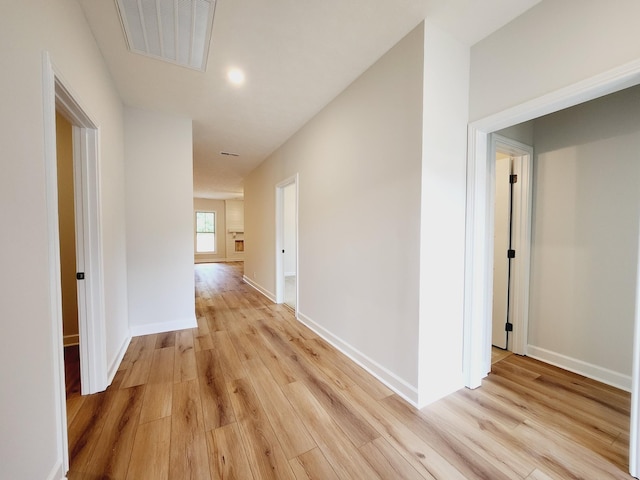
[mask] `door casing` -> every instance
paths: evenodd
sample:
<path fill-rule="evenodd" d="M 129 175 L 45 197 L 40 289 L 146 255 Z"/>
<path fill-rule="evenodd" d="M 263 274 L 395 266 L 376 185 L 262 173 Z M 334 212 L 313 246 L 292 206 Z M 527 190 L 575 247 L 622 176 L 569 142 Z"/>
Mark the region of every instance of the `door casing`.
<path fill-rule="evenodd" d="M 299 308 L 299 241 L 298 233 L 299 206 L 299 176 L 296 172 L 296 174 L 280 182 L 276 186 L 276 253 L 276 303 L 281 304 L 284 302 L 285 285 L 285 279 L 284 256 L 282 252 L 284 248 L 285 229 L 284 214 L 284 189 L 291 185 L 295 185 L 295 233 L 296 255 L 296 273 L 295 311 L 296 319 Z"/>
<path fill-rule="evenodd" d="M 487 373 L 487 363 L 490 359 L 488 320 L 491 314 L 491 300 L 489 283 L 492 257 L 490 235 L 492 226 L 488 223 L 491 209 L 490 203 L 491 155 L 491 133 L 551 113 L 640 84 L 640 60 L 636 60 L 598 75 L 473 122 L 468 126 L 467 195 L 467 204 L 465 274 L 464 354 L 463 371 L 465 385 L 469 388 L 478 388 Z M 634 338 L 630 432 L 629 473 L 635 477 L 640 476 L 640 259 L 636 287 L 636 304 Z"/>
<path fill-rule="evenodd" d="M 513 326 L 513 332 L 510 350 L 517 354 L 526 355 L 528 324 L 530 268 L 532 205 L 533 159 L 533 147 L 497 134 L 493 132 L 489 138 L 490 151 L 488 155 L 489 163 L 488 179 L 490 183 L 488 191 L 490 206 L 495 205 L 495 160 L 497 152 L 509 155 L 513 158 L 512 173 L 517 176 L 517 181 L 513 186 L 512 223 L 512 244 L 516 251 L 516 257 L 511 260 L 510 278 L 509 318 Z M 493 231 L 494 227 L 493 206 L 488 211 L 488 222 L 491 228 L 487 242 L 491 254 L 490 265 L 493 265 Z M 489 335 L 489 343 L 484 356 L 486 363 L 486 372 L 490 372 L 491 358 L 491 335 Z M 493 295 L 493 268 L 487 272 L 491 277 L 488 286 L 490 299 Z M 488 315 L 488 328 L 491 333 L 492 324 L 491 319 L 492 315 Z"/>
<path fill-rule="evenodd" d="M 54 67 L 48 52 L 43 52 L 43 110 L 45 172 L 46 184 L 49 287 L 49 299 L 53 338 L 52 342 L 54 381 L 56 388 L 56 428 L 58 432 L 58 448 L 64 473 L 69 467 L 62 321 L 59 234 L 58 219 L 57 166 L 55 113 L 58 109 L 70 120 L 73 130 L 74 194 L 76 212 L 76 263 L 79 272 L 84 272 L 86 279 L 78 281 L 78 313 L 82 395 L 103 391 L 108 385 L 109 377 L 107 369 L 103 290 L 103 266 L 101 237 L 99 159 L 98 151 L 99 139 L 99 130 L 71 91 L 68 84 Z"/>

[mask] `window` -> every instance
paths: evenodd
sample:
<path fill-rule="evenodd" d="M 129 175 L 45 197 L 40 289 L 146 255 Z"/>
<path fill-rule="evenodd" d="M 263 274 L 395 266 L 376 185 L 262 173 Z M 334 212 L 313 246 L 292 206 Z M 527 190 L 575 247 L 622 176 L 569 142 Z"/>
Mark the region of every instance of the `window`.
<path fill-rule="evenodd" d="M 215 252 L 216 241 L 215 240 L 215 212 L 196 212 L 196 253 Z"/>

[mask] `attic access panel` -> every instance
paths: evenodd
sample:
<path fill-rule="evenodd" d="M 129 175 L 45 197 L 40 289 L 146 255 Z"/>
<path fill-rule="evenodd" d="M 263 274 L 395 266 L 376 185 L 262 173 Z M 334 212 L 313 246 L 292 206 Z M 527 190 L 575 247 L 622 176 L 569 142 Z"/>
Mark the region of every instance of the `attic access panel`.
<path fill-rule="evenodd" d="M 205 71 L 211 39 L 216 0 L 115 0 L 128 47 L 132 52 L 200 71 Z"/>

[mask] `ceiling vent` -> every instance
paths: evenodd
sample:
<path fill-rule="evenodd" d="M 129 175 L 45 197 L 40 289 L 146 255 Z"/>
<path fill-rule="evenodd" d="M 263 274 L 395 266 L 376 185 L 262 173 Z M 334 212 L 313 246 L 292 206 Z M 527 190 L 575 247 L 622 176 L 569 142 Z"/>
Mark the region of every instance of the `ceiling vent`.
<path fill-rule="evenodd" d="M 129 51 L 201 71 L 205 71 L 211 37 L 215 5 L 215 0 L 116 0 Z"/>

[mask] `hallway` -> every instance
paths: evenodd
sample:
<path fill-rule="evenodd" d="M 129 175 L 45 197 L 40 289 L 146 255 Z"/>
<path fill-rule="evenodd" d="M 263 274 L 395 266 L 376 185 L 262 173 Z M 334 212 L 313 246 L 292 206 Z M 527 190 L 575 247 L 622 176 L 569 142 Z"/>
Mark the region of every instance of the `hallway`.
<path fill-rule="evenodd" d="M 414 408 L 294 319 L 289 309 L 272 303 L 242 282 L 242 264 L 196 264 L 196 311 L 199 328 L 133 338 L 113 384 L 105 392 L 88 396 L 69 413 L 70 479 L 269 479 L 521 479 L 540 480 L 575 478 L 598 479 L 627 479 L 629 394 L 524 357 L 512 355 L 496 363 L 481 389 L 472 391 L 464 389 L 420 411 Z"/>

